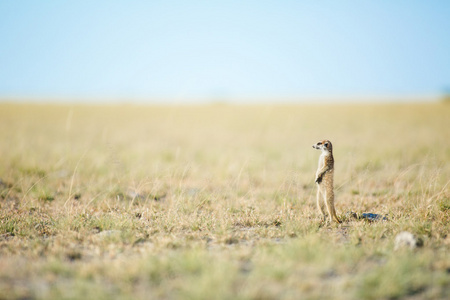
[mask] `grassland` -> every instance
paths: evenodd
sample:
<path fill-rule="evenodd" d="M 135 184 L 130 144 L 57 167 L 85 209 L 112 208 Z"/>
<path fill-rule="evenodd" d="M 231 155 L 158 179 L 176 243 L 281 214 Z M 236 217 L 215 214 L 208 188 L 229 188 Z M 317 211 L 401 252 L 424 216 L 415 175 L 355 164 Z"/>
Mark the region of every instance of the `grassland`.
<path fill-rule="evenodd" d="M 90 105 L 34 105 L 0 104 L 0 299 L 448 299 L 450 295 L 450 105 L 446 103 L 428 104 L 332 105 L 266 105 L 244 106 L 219 105 L 179 106 Z M 310 146 L 324 137 L 333 141 L 335 161 L 336 208 L 343 223 L 339 225 L 321 223 L 315 204 L 314 176 L 319 153 Z M 421 248 L 394 250 L 395 236 L 402 231 L 411 232 L 424 242 Z M 368 212 L 386 215 L 389 220 L 372 222 L 351 217 L 350 211 L 360 214 Z"/>

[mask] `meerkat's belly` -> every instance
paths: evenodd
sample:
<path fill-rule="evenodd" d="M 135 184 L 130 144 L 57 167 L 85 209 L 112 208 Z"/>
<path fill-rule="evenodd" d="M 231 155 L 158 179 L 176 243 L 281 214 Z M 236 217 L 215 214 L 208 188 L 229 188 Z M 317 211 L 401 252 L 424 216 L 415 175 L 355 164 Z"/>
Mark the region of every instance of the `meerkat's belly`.
<path fill-rule="evenodd" d="M 328 181 L 332 181 L 333 179 L 334 170 L 333 169 L 328 171 L 323 175 L 323 180 L 326 181 L 324 180 Z"/>

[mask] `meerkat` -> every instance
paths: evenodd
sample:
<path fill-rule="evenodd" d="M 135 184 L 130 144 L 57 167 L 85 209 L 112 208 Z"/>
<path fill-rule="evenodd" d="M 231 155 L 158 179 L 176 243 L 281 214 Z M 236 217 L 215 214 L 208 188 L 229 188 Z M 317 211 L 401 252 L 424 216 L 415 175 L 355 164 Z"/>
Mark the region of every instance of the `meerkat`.
<path fill-rule="evenodd" d="M 334 159 L 332 151 L 332 143 L 328 140 L 324 140 L 318 142 L 311 147 L 322 151 L 321 155 L 319 159 L 318 168 L 316 172 L 315 182 L 317 185 L 317 204 L 318 208 L 322 215 L 325 221 L 326 215 L 323 206 L 321 203 L 321 197 L 325 203 L 329 216 L 330 223 L 333 220 L 338 223 L 341 223 L 336 214 L 334 203 L 334 190 L 333 186 L 334 164 Z"/>

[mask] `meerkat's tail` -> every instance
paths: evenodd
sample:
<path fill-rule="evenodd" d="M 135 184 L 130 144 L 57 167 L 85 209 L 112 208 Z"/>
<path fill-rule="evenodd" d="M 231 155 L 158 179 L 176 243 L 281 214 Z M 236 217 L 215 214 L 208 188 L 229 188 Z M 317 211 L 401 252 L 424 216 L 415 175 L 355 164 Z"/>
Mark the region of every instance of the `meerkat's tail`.
<path fill-rule="evenodd" d="M 334 205 L 334 201 L 333 197 L 331 197 L 327 199 L 327 206 L 328 212 L 330 216 L 335 222 L 340 223 L 342 222 L 337 218 L 336 211 Z"/>
<path fill-rule="evenodd" d="M 333 220 L 338 223 L 342 223 L 338 218 L 336 215 L 337 214 L 333 215 Z"/>

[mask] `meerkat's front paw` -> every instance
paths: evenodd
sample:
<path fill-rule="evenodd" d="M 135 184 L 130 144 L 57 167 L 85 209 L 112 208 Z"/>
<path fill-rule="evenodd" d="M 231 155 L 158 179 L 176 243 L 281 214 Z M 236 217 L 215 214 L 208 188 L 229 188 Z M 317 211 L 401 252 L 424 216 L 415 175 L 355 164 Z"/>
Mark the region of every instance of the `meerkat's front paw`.
<path fill-rule="evenodd" d="M 318 176 L 317 178 L 316 176 L 315 183 L 319 183 L 319 185 L 322 181 L 322 176 Z"/>

